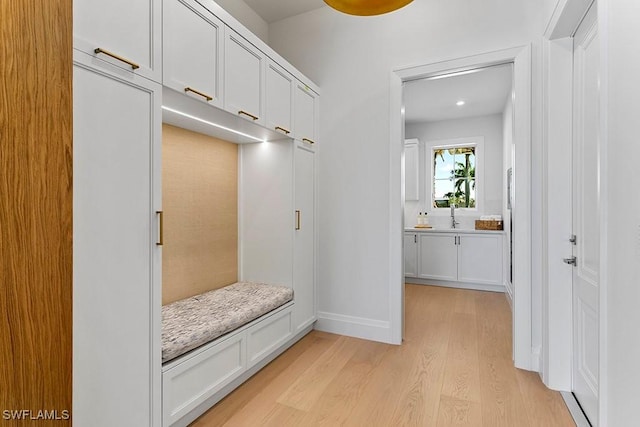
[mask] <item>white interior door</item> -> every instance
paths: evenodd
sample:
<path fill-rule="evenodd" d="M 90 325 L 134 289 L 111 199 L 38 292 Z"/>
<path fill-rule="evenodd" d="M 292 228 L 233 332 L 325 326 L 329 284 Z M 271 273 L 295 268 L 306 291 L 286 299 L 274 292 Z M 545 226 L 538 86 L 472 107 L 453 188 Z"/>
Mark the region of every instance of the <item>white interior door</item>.
<path fill-rule="evenodd" d="M 574 125 L 573 148 L 573 230 L 576 237 L 574 245 L 573 292 L 573 392 L 594 427 L 598 420 L 599 366 L 599 325 L 600 225 L 599 134 L 599 49 L 596 8 L 595 2 L 574 35 L 574 102 L 573 121 Z"/>
<path fill-rule="evenodd" d="M 315 196 L 315 153 L 302 145 L 296 145 L 295 160 L 295 230 L 294 275 L 295 323 L 298 330 L 302 329 L 315 320 Z"/>

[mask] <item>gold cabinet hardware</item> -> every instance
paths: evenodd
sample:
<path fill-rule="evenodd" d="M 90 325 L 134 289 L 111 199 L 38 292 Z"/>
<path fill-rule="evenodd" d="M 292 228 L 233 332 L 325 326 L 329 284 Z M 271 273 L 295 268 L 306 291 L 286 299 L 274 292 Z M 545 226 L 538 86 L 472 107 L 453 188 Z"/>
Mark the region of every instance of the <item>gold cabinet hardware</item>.
<path fill-rule="evenodd" d="M 299 210 L 297 210 L 295 211 L 296 215 L 296 223 L 295 230 L 300 230 L 301 228 L 301 211 Z"/>
<path fill-rule="evenodd" d="M 251 119 L 255 121 L 259 119 L 260 118 L 243 110 L 241 110 L 237 112 L 239 113 L 237 114 L 241 115 L 245 115 L 251 118 Z"/>
<path fill-rule="evenodd" d="M 101 48 L 96 48 L 95 50 L 94 48 L 94 53 L 99 54 L 101 53 L 111 57 L 127 64 L 134 70 L 139 68 L 141 67 L 137 64 L 129 60 L 111 52 L 103 49 Z"/>
<path fill-rule="evenodd" d="M 156 241 L 156 245 L 161 246 L 163 245 L 164 234 L 163 227 L 163 211 L 156 211 L 157 216 L 158 214 L 159 226 L 159 238 L 157 243 Z"/>
<path fill-rule="evenodd" d="M 315 144 L 315 141 L 311 140 L 307 138 L 302 138 L 302 141 L 305 142 L 306 142 L 312 145 Z"/>
<path fill-rule="evenodd" d="M 276 126 L 275 129 L 275 130 L 279 130 L 283 132 L 287 135 L 291 133 L 290 131 L 280 126 Z"/>
<path fill-rule="evenodd" d="M 187 92 L 191 92 L 196 94 L 206 99 L 206 101 L 210 101 L 214 98 L 204 93 L 190 87 L 185 87 L 184 91 Z"/>

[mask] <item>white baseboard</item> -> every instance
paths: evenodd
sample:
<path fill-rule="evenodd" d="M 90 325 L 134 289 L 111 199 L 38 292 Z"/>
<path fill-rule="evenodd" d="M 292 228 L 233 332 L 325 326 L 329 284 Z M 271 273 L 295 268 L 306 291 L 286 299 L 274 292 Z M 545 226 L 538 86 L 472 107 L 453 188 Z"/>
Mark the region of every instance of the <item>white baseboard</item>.
<path fill-rule="evenodd" d="M 573 394 L 569 392 L 561 392 L 564 401 L 577 427 L 591 427 L 591 425 L 584 414 Z"/>
<path fill-rule="evenodd" d="M 513 292 L 512 285 L 509 281 L 505 281 L 504 284 L 505 292 L 506 297 L 507 295 L 507 299 L 512 310 L 513 312 Z"/>
<path fill-rule="evenodd" d="M 536 372 L 542 372 L 541 367 L 541 347 L 533 347 L 532 350 L 532 359 L 531 357 L 532 370 Z"/>
<path fill-rule="evenodd" d="M 450 281 L 424 279 L 409 277 L 405 277 L 405 283 L 410 284 L 427 285 L 453 288 L 475 290 L 505 293 L 505 286 L 501 284 L 499 285 L 475 283 L 469 283 Z"/>
<path fill-rule="evenodd" d="M 326 312 L 318 312 L 317 316 L 318 318 L 315 327 L 316 330 L 380 342 L 391 343 L 391 339 L 390 322 L 372 319 L 357 317 Z"/>

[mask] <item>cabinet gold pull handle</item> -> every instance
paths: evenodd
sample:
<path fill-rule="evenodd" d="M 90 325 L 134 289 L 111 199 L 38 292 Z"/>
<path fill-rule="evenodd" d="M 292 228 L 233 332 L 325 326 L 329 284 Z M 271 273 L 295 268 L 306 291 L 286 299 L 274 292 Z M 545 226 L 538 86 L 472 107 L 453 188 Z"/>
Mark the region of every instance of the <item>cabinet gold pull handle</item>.
<path fill-rule="evenodd" d="M 111 57 L 127 64 L 134 70 L 139 68 L 141 67 L 137 64 L 129 60 L 111 52 L 103 49 L 101 48 L 96 48 L 95 50 L 94 48 L 94 53 L 99 54 L 101 53 Z"/>
<path fill-rule="evenodd" d="M 163 226 L 163 211 L 156 211 L 157 216 L 158 214 L 159 226 L 159 237 L 158 241 L 155 245 L 162 246 L 163 244 L 164 235 Z"/>
<path fill-rule="evenodd" d="M 276 126 L 275 129 L 275 130 L 279 130 L 283 132 L 288 135 L 288 134 L 292 133 L 290 131 L 285 128 L 284 128 L 280 126 Z"/>
<path fill-rule="evenodd" d="M 295 211 L 296 215 L 296 223 L 295 230 L 300 230 L 301 228 L 301 211 L 299 210 L 297 210 Z"/>
<path fill-rule="evenodd" d="M 303 138 L 302 141 L 305 142 L 306 142 L 312 145 L 315 144 L 315 141 L 311 140 L 307 138 Z"/>
<path fill-rule="evenodd" d="M 254 121 L 259 119 L 260 118 L 243 110 L 241 110 L 237 112 L 239 113 L 237 114 L 241 115 L 245 115 L 249 117 Z"/>
<path fill-rule="evenodd" d="M 190 87 L 185 87 L 184 91 L 187 92 L 191 92 L 196 94 L 206 99 L 206 101 L 210 101 L 214 98 L 204 93 Z"/>

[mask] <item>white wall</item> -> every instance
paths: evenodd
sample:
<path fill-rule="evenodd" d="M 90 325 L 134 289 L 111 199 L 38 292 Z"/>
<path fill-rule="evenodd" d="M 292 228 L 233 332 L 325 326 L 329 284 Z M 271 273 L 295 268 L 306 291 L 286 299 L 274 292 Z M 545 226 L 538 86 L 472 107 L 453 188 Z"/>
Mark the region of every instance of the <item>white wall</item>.
<path fill-rule="evenodd" d="M 263 41 L 268 44 L 269 40 L 269 24 L 264 20 L 249 6 L 242 0 L 215 0 L 215 2 L 223 8 Z"/>
<path fill-rule="evenodd" d="M 320 189 L 319 194 L 319 311 L 348 316 L 344 321 L 375 324 L 382 330 L 389 319 L 389 289 L 390 253 L 389 217 L 390 195 L 389 137 L 390 75 L 392 70 L 406 66 L 424 64 L 527 44 L 539 40 L 543 30 L 542 13 L 537 3 L 526 0 L 490 0 L 472 2 L 457 0 L 436 3 L 425 0 L 417 0 L 399 11 L 378 17 L 355 17 L 341 14 L 329 8 L 323 8 L 274 23 L 269 28 L 270 45 L 322 88 L 320 134 L 321 154 L 319 158 Z M 533 144 L 539 144 L 539 116 L 534 116 Z M 538 49 L 534 49 L 534 84 L 539 81 Z M 539 90 L 534 86 L 534 103 L 539 97 Z M 533 236 L 539 236 L 540 232 L 534 229 Z"/>
<path fill-rule="evenodd" d="M 405 138 L 417 138 L 420 143 L 419 148 L 420 152 L 419 157 L 420 201 L 406 201 L 405 206 L 405 226 L 415 225 L 418 212 L 429 211 L 429 220 L 432 225 L 444 225 L 449 223 L 449 209 L 441 210 L 436 214 L 430 204 L 430 165 L 426 159 L 430 154 L 435 141 L 449 139 L 480 136 L 484 137 L 483 150 L 483 159 L 479 165 L 478 171 L 482 170 L 482 183 L 478 182 L 479 187 L 478 210 L 467 215 L 462 211 L 458 211 L 458 220 L 464 223 L 461 228 L 474 228 L 474 220 L 485 214 L 502 214 L 502 162 L 503 158 L 502 149 L 503 141 L 502 114 L 424 123 L 415 123 L 407 124 L 405 128 Z"/>
<path fill-rule="evenodd" d="M 604 73 L 601 77 L 608 131 L 605 138 L 607 158 L 603 184 L 608 189 L 607 212 L 605 219 L 607 226 L 607 245 L 604 249 L 608 267 L 605 274 L 607 285 L 606 301 L 601 301 L 601 309 L 605 306 L 608 337 L 608 358 L 605 362 L 608 367 L 608 375 L 603 380 L 602 394 L 608 407 L 608 417 L 601 425 L 616 427 L 636 424 L 638 417 L 638 385 L 640 381 L 640 340 L 638 332 L 640 320 L 640 200 L 637 195 L 640 182 L 638 168 L 640 153 L 637 124 L 640 111 L 638 100 L 640 96 L 640 56 L 636 55 L 640 43 L 640 35 L 637 24 L 640 20 L 640 3 L 636 0 L 599 0 L 600 33 L 604 49 Z"/>

